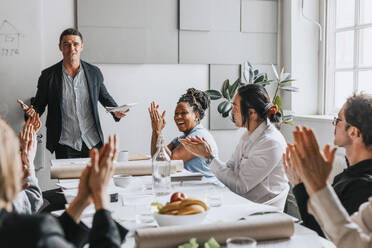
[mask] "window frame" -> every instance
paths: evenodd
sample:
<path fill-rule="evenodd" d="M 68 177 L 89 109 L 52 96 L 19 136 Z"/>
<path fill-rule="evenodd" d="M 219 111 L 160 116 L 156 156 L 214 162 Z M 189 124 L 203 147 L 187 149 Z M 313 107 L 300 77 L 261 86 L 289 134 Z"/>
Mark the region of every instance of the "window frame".
<path fill-rule="evenodd" d="M 360 0 L 355 0 L 354 25 L 340 28 L 336 28 L 336 20 L 337 0 L 327 0 L 324 7 L 326 14 L 325 22 L 326 30 L 325 34 L 326 38 L 325 43 L 325 69 L 324 67 L 325 75 L 325 91 L 324 98 L 325 105 L 324 114 L 334 114 L 338 112 L 340 108 L 335 106 L 335 72 L 348 71 L 353 72 L 353 91 L 357 91 L 359 82 L 359 71 L 372 71 L 372 66 L 359 66 L 360 49 L 359 45 L 360 39 L 360 31 L 368 28 L 372 28 L 372 23 L 364 24 L 360 24 Z M 353 48 L 354 49 L 353 56 L 353 67 L 341 68 L 336 69 L 335 61 L 336 59 L 336 34 L 344 31 L 354 31 Z"/>

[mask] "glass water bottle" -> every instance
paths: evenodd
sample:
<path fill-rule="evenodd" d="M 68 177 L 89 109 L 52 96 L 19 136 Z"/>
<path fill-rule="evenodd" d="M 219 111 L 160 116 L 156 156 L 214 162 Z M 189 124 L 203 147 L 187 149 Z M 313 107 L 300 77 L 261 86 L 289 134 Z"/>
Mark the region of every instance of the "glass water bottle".
<path fill-rule="evenodd" d="M 162 135 L 159 135 L 156 146 L 157 150 L 152 159 L 152 169 L 153 185 L 153 189 L 156 196 L 160 196 L 170 194 L 171 190 L 171 180 L 170 176 L 171 168 L 171 161 L 166 151 L 164 139 Z"/>

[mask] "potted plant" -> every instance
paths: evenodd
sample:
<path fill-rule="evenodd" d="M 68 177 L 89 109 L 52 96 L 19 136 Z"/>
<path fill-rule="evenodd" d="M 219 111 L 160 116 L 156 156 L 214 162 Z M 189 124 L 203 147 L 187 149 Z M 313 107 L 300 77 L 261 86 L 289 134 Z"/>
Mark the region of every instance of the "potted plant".
<path fill-rule="evenodd" d="M 212 100 L 224 99 L 217 107 L 218 112 L 225 118 L 229 116 L 231 117 L 231 111 L 233 107 L 232 101 L 236 93 L 238 88 L 244 85 L 249 84 L 260 84 L 266 86 L 276 82 L 276 87 L 274 95 L 271 99 L 272 99 L 273 104 L 277 105 L 282 117 L 282 122 L 286 124 L 292 124 L 292 114 L 284 112 L 282 106 L 282 100 L 280 96 L 280 91 L 298 92 L 298 88 L 290 85 L 296 79 L 292 79 L 290 73 L 285 73 L 283 67 L 279 75 L 274 65 L 272 65 L 273 72 L 275 77 L 274 79 L 268 79 L 267 73 L 260 73 L 258 69 L 253 68 L 253 66 L 248 62 L 244 62 L 244 68 L 243 75 L 245 82 L 242 82 L 241 78 L 236 79 L 234 83 L 230 85 L 229 78 L 224 81 L 220 90 L 211 89 L 206 91 L 209 95 Z"/>

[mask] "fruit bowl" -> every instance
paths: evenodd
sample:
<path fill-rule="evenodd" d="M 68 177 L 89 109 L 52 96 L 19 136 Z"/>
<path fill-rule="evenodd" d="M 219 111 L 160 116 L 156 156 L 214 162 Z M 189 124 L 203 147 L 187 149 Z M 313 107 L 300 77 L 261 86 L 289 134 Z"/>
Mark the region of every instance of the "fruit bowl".
<path fill-rule="evenodd" d="M 160 227 L 161 226 L 165 226 L 186 225 L 193 225 L 202 223 L 206 217 L 208 213 L 208 211 L 207 211 L 200 213 L 196 214 L 184 215 L 172 215 L 164 214 L 154 213 L 154 218 Z"/>

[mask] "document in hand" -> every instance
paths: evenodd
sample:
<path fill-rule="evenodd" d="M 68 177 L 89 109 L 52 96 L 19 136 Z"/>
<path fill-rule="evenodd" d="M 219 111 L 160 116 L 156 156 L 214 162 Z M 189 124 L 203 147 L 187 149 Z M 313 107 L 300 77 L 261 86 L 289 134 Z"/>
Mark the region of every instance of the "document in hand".
<path fill-rule="evenodd" d="M 106 107 L 106 111 L 109 112 L 124 111 L 126 111 L 135 106 L 138 103 L 127 103 L 129 104 L 125 104 L 117 107 Z"/>

